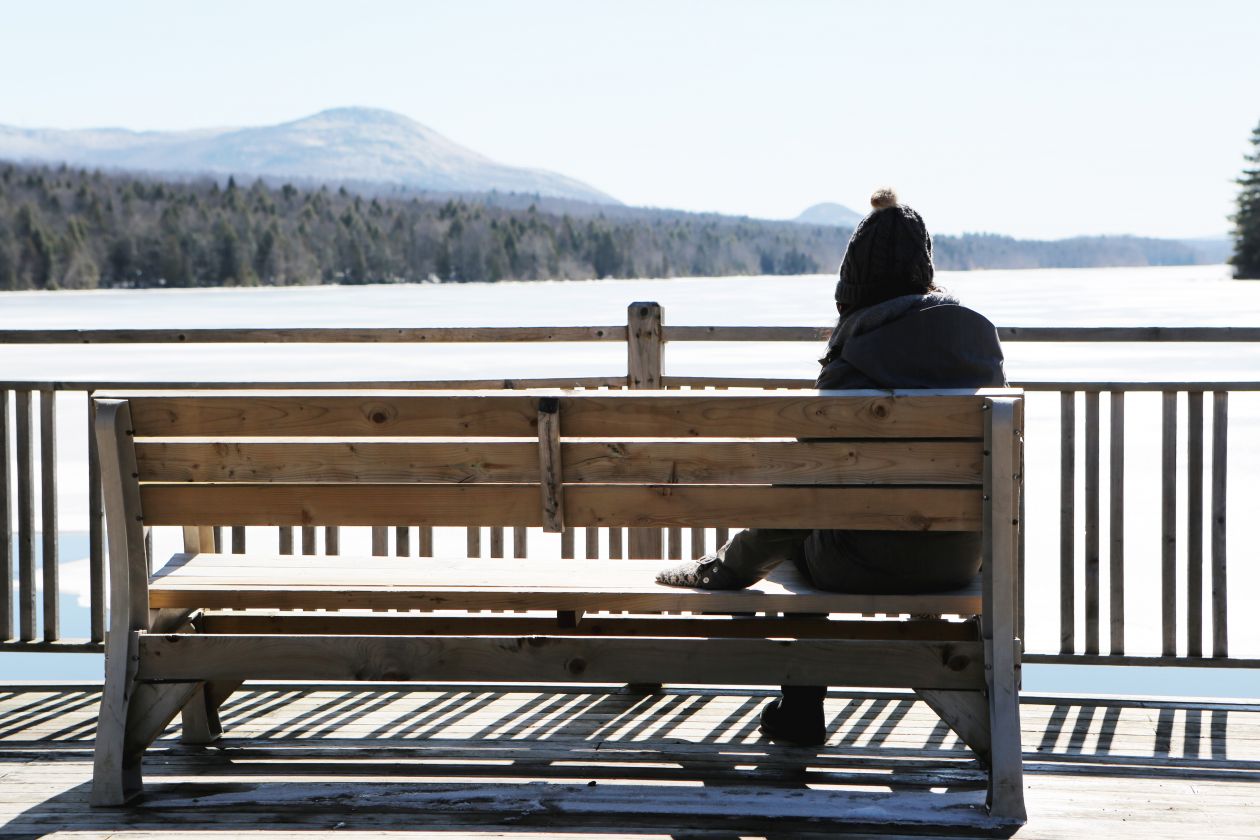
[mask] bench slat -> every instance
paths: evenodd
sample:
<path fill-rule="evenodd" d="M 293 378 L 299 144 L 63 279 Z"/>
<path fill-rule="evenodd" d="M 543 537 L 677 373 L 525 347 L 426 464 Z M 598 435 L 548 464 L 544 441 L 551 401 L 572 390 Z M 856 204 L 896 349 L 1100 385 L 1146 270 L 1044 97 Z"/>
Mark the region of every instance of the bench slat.
<path fill-rule="evenodd" d="M 975 392 L 954 392 L 956 396 L 896 396 L 890 391 L 846 392 L 844 396 L 828 397 L 824 391 L 762 392 L 755 395 L 641 391 L 589 393 L 555 392 L 560 400 L 561 435 L 572 437 L 767 437 L 874 438 L 886 437 L 981 438 L 983 433 L 982 412 L 983 398 Z M 195 392 L 191 395 L 129 396 L 136 437 L 437 436 L 529 437 L 536 434 L 538 396 L 495 392 L 373 392 L 353 394 Z"/>
<path fill-rule="evenodd" d="M 704 526 L 959 531 L 980 529 L 981 495 L 977 487 L 820 487 L 625 485 L 567 485 L 565 489 L 566 522 L 571 526 L 683 527 Z M 539 485 L 143 484 L 141 494 L 145 525 L 451 525 L 541 526 L 543 518 Z"/>
<path fill-rule="evenodd" d="M 149 601 L 153 607 L 313 609 L 467 609 L 689 611 L 866 613 L 870 612 L 974 614 L 980 610 L 979 586 L 948 593 L 873 595 L 829 592 L 810 586 L 791 565 L 780 566 L 766 579 L 745 590 L 708 591 L 673 588 L 654 583 L 660 560 L 606 560 L 594 565 L 581 561 L 538 560 L 522 563 L 509 559 L 436 559 L 420 564 L 406 558 L 201 554 L 176 556 L 152 578 Z"/>
<path fill-rule="evenodd" d="M 984 686 L 982 645 L 977 642 L 935 642 L 913 641 L 630 638 L 552 637 L 370 636 L 271 635 L 249 636 L 140 635 L 139 680 L 229 679 L 431 680 L 510 680 L 581 682 L 666 682 L 724 684 L 775 684 L 856 685 L 875 687 L 912 686 L 930 689 L 978 689 Z"/>
<path fill-rule="evenodd" d="M 565 483 L 636 483 L 979 484 L 983 462 L 982 443 L 969 441 L 896 441 L 858 440 L 833 442 L 656 441 L 565 442 L 560 446 Z M 141 442 L 136 448 L 142 482 L 190 482 L 503 483 L 539 481 L 537 443 L 510 441 L 457 442 L 451 441 L 300 442 Z"/>

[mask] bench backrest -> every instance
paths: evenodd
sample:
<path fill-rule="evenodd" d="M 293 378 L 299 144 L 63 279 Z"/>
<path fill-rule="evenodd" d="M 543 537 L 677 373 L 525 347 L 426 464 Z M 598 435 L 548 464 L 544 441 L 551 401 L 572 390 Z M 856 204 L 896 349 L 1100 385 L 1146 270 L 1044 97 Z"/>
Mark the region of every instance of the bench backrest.
<path fill-rule="evenodd" d="M 1019 391 L 987 389 L 962 391 L 855 391 L 389 392 L 267 391 L 135 392 L 96 395 L 101 450 L 120 445 L 119 481 L 133 482 L 144 525 L 477 525 L 531 527 L 769 527 L 916 530 L 982 530 L 986 434 L 991 435 L 994 400 L 1020 404 Z M 1018 435 L 1019 410 L 1009 415 L 1003 436 Z M 108 485 L 110 458 L 102 455 Z"/>

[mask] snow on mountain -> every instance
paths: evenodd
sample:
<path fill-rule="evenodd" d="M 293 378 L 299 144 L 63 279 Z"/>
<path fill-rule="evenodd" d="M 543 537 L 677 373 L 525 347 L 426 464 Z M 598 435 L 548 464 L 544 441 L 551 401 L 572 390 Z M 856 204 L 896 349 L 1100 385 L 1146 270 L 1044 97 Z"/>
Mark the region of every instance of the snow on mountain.
<path fill-rule="evenodd" d="M 505 192 L 530 193 L 607 204 L 619 204 L 614 198 L 570 177 L 543 170 L 515 167 L 497 163 L 398 113 L 368 108 L 336 108 L 280 125 L 246 128 L 207 129 L 177 132 L 137 132 L 121 129 L 57 130 L 0 126 L 0 158 L 18 161 L 63 162 L 73 165 L 148 172 L 280 177 L 327 183 L 350 182 L 375 182 L 443 192 Z"/>
<path fill-rule="evenodd" d="M 845 206 L 835 203 L 821 203 L 809 207 L 793 220 L 798 223 L 806 224 L 836 226 L 852 228 L 862 219 L 863 215 Z"/>

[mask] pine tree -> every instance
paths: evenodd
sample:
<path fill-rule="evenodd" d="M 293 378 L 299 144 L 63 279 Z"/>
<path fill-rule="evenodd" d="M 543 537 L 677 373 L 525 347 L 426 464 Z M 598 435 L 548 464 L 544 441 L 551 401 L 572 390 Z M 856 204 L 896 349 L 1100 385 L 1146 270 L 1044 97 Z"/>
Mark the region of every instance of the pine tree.
<path fill-rule="evenodd" d="M 1241 188 L 1237 199 L 1238 211 L 1232 218 L 1235 224 L 1235 248 L 1231 263 L 1235 268 L 1236 279 L 1260 279 L 1260 125 L 1256 126 L 1251 136 L 1252 152 L 1244 157 L 1248 164 L 1237 182 Z"/>

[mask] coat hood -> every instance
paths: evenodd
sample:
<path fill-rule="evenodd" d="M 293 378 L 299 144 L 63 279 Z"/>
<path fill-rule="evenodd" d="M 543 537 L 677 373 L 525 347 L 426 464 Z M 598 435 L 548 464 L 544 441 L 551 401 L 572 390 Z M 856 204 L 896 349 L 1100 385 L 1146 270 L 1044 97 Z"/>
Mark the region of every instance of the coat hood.
<path fill-rule="evenodd" d="M 955 298 L 940 294 L 901 296 L 842 319 L 829 343 L 828 356 L 817 383 L 818 388 L 958 388 L 999 387 L 1005 385 L 1002 351 L 994 325 L 980 314 L 959 304 Z"/>

